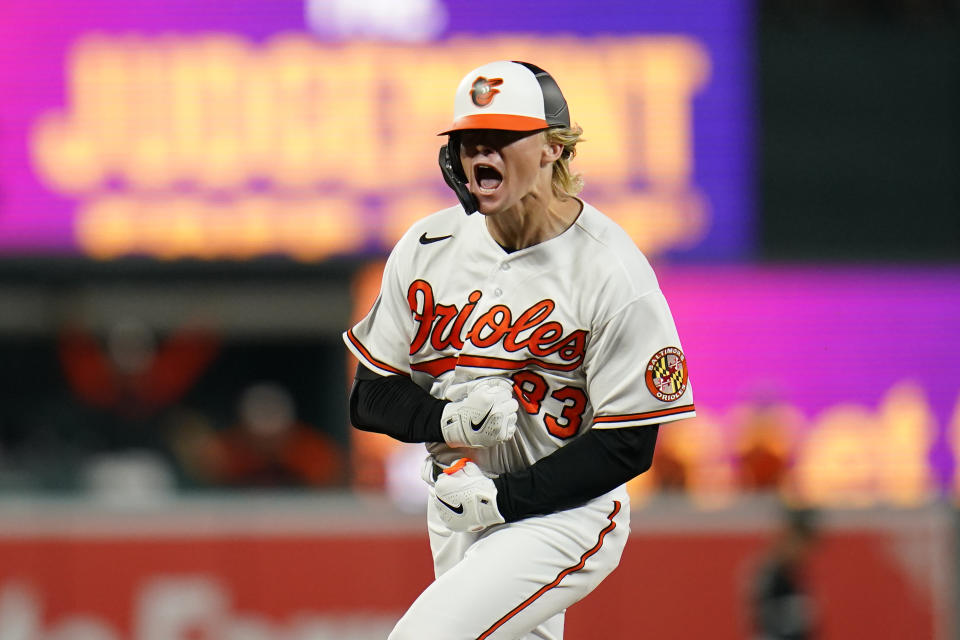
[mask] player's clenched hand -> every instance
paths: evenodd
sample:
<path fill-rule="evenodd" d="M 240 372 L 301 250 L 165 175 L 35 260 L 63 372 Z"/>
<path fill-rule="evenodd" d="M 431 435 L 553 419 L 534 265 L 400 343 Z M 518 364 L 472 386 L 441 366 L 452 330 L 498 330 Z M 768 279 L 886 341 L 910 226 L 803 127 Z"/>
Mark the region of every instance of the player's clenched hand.
<path fill-rule="evenodd" d="M 513 384 L 508 379 L 500 377 L 481 378 L 471 386 L 466 396 L 461 400 L 447 404 L 442 412 L 441 429 L 446 443 L 452 447 L 489 447 L 513 438 L 516 427 L 519 405 L 513 394 Z"/>
<path fill-rule="evenodd" d="M 478 532 L 492 525 L 506 522 L 497 508 L 497 490 L 493 481 L 484 475 L 477 465 L 465 458 L 461 458 L 436 478 L 434 489 L 434 497 L 437 502 L 436 507 L 441 518 L 450 530 L 461 532 Z"/>

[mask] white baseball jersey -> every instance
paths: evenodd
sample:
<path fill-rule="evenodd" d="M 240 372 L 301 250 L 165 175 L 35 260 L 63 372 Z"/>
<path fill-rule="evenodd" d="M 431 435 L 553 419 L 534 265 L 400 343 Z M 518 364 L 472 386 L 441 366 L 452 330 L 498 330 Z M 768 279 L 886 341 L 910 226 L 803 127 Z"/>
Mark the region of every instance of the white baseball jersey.
<path fill-rule="evenodd" d="M 461 400 L 468 382 L 480 377 L 503 376 L 513 379 L 521 406 L 514 438 L 492 448 L 455 450 L 444 444 L 431 443 L 426 446 L 441 465 L 467 455 L 488 473 L 498 474 L 527 467 L 591 428 L 603 429 L 663 423 L 695 415 L 687 365 L 668 305 L 646 259 L 620 227 L 586 202 L 577 221 L 560 235 L 541 243 L 509 254 L 493 240 L 482 214 L 466 216 L 459 204 L 416 222 L 397 244 L 386 263 L 380 295 L 367 316 L 343 336 L 348 347 L 365 366 L 384 375 L 403 374 L 438 398 Z"/>

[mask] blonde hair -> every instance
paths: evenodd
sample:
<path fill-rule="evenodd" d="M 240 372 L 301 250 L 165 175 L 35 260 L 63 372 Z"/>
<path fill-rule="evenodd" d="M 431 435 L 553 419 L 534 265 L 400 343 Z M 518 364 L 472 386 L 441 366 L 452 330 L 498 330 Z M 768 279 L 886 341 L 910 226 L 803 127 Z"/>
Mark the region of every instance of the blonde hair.
<path fill-rule="evenodd" d="M 578 195 L 584 187 L 584 181 L 580 174 L 572 172 L 569 164 L 576 154 L 576 144 L 582 140 L 583 129 L 575 124 L 571 127 L 550 128 L 545 131 L 546 141 L 551 144 L 560 144 L 564 146 L 559 159 L 553 163 L 552 188 L 555 195 L 562 200 Z"/>

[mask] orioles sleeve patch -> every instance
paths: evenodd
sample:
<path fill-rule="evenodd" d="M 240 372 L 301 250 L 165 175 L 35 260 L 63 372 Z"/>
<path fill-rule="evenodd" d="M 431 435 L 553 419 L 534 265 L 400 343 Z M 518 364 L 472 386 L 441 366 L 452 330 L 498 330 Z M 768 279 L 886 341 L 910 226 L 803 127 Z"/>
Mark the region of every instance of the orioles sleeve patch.
<path fill-rule="evenodd" d="M 688 372 L 684 354 L 678 347 L 667 347 L 657 352 L 650 360 L 646 368 L 645 379 L 647 388 L 654 397 L 663 402 L 671 402 L 681 397 L 687 388 Z"/>

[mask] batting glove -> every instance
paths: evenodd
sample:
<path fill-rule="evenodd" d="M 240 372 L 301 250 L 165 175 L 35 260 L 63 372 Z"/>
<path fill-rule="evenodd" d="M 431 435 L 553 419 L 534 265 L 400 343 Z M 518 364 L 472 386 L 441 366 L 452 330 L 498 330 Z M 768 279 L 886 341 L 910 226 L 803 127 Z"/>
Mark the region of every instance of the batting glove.
<path fill-rule="evenodd" d="M 493 481 L 484 475 L 477 465 L 465 458 L 461 458 L 448 468 L 437 478 L 434 488 L 434 496 L 438 513 L 448 528 L 458 532 L 478 532 L 492 525 L 506 522 L 497 508 L 497 490 Z"/>
<path fill-rule="evenodd" d="M 465 398 L 459 401 L 448 403 L 443 409 L 441 421 L 442 434 L 447 444 L 452 447 L 489 447 L 511 439 L 515 433 L 519 406 L 513 394 L 513 384 L 507 379 L 500 377 L 482 378 L 471 387 Z"/>

